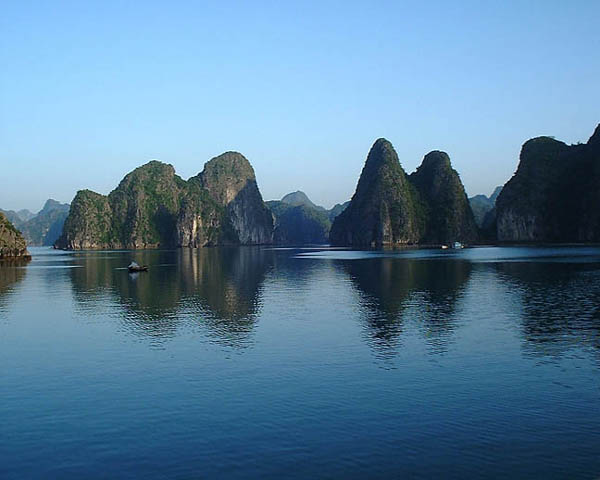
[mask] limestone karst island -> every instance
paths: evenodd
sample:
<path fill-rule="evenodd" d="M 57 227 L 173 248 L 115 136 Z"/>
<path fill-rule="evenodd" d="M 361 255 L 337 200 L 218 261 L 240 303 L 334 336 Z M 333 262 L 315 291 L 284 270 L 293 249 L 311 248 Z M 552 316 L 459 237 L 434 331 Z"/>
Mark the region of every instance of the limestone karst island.
<path fill-rule="evenodd" d="M 26 255 L 24 237 L 33 245 L 54 245 L 58 248 L 72 250 L 101 249 L 134 249 L 236 245 L 294 245 L 327 244 L 357 247 L 466 244 L 470 245 L 513 242 L 562 243 L 600 242 L 600 189 L 600 125 L 586 143 L 570 146 L 551 137 L 540 137 L 529 140 L 522 147 L 518 168 L 513 177 L 489 199 L 482 194 L 468 199 L 458 172 L 453 169 L 449 156 L 444 151 L 433 151 L 425 155 L 420 166 L 410 175 L 406 173 L 391 143 L 381 137 L 370 149 L 351 201 L 342 201 L 330 210 L 316 205 L 300 190 L 285 196 L 279 201 L 263 201 L 251 163 L 240 153 L 228 152 L 210 160 L 199 174 L 187 180 L 180 178 L 172 165 L 153 160 L 128 174 L 109 195 L 81 189 L 69 205 L 50 200 L 37 215 L 26 219 L 11 211 L 12 223 L 3 215 L 2 257 Z"/>

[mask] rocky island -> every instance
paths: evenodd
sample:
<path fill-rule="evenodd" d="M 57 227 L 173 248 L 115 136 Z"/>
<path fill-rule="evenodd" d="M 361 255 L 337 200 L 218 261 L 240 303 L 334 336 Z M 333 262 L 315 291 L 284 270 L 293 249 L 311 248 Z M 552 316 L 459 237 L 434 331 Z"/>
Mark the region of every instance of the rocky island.
<path fill-rule="evenodd" d="M 257 185 L 253 168 L 244 156 L 236 152 L 227 152 L 207 162 L 202 172 L 186 181 L 179 177 L 172 166 L 158 161 L 152 161 L 130 172 L 111 193 L 106 196 L 87 190 L 78 191 L 74 199 L 61 236 L 56 243 L 56 248 L 71 249 L 104 249 L 125 248 L 130 249 L 168 247 L 198 247 L 209 245 L 263 244 L 272 242 L 273 232 L 272 215 L 265 205 Z"/>
<path fill-rule="evenodd" d="M 475 242 L 478 238 L 478 230 L 461 181 L 456 171 L 452 169 L 448 155 L 443 152 L 435 151 L 426 155 L 420 167 L 410 177 L 406 174 L 391 143 L 382 137 L 376 141 L 369 153 L 355 192 L 348 207 L 334 220 L 329 238 L 333 245 L 365 247 L 430 243 Z"/>
<path fill-rule="evenodd" d="M 0 260 L 30 259 L 30 256 L 27 250 L 26 242 L 22 235 L 6 217 L 1 211 L 0 214 Z"/>
<path fill-rule="evenodd" d="M 497 240 L 502 242 L 584 243 L 600 241 L 600 132 L 600 124 L 586 144 L 568 145 L 551 137 L 537 137 L 526 142 L 522 147 L 519 164 L 516 172 L 504 187 L 496 202 L 497 220 Z"/>

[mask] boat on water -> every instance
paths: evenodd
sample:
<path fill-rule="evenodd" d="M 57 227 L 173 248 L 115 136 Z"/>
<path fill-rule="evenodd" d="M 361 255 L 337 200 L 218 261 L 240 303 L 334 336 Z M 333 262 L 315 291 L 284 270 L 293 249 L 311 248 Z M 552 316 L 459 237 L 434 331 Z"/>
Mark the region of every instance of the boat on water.
<path fill-rule="evenodd" d="M 453 247 L 451 248 L 456 249 L 460 249 L 464 248 L 464 245 L 462 243 L 458 242 L 454 242 Z"/>
<path fill-rule="evenodd" d="M 128 267 L 127 267 L 129 272 L 143 272 L 148 271 L 148 267 L 144 265 L 142 266 L 133 261 L 132 261 Z"/>

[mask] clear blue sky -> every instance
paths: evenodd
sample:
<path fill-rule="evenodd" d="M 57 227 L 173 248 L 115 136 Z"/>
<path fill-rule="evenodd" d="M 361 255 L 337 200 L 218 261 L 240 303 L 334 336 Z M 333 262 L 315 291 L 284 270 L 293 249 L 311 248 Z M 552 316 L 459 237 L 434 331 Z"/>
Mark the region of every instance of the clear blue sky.
<path fill-rule="evenodd" d="M 228 150 L 239 150 L 253 163 L 264 199 L 278 198 L 292 190 L 303 189 L 314 201 L 327 207 L 351 197 L 368 151 L 375 139 L 383 136 L 392 141 L 407 172 L 413 171 L 429 150 L 447 150 L 469 193 L 490 193 L 494 186 L 505 183 L 515 170 L 521 144 L 531 136 L 552 135 L 567 142 L 587 141 L 600 119 L 600 1 L 543 1 L 511 2 L 349 2 L 209 2 L 17 1 L 3 2 L 0 20 L 0 161 L 2 167 L 1 208 L 39 210 L 47 197 L 69 202 L 78 189 L 87 188 L 107 194 L 128 171 L 154 158 L 173 164 L 183 178 L 197 174 L 209 158 Z"/>

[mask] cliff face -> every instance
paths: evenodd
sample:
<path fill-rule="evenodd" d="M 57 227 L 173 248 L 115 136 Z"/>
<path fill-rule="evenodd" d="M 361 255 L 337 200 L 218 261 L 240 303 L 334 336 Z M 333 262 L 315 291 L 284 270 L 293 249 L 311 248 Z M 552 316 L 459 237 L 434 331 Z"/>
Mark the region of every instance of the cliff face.
<path fill-rule="evenodd" d="M 569 146 L 550 137 L 540 137 L 529 140 L 522 147 L 519 165 L 515 174 L 504 187 L 496 202 L 497 224 L 497 237 L 499 241 L 562 242 L 600 242 L 600 191 L 598 187 L 600 183 L 600 125 L 587 143 Z"/>
<path fill-rule="evenodd" d="M 4 214 L 0 212 L 0 260 L 5 259 L 19 258 L 28 257 L 29 255 L 26 248 L 26 243 L 20 232 L 8 220 Z"/>
<path fill-rule="evenodd" d="M 273 220 L 270 212 L 264 203 L 257 185 L 254 171 L 249 161 L 242 154 L 235 152 L 227 152 L 208 161 L 201 173 L 196 177 L 190 179 L 189 183 L 197 184 L 200 188 L 204 188 L 216 206 L 216 211 L 210 218 L 217 216 L 217 210 L 222 212 L 221 219 L 223 230 L 221 237 L 222 243 L 245 244 L 267 244 L 272 242 L 273 234 Z M 185 224 L 179 224 L 184 228 Z"/>
<path fill-rule="evenodd" d="M 107 196 L 100 195 L 90 191 L 80 191 L 75 197 L 61 237 L 57 242 L 56 247 L 70 249 L 144 248 L 180 246 L 200 247 L 206 245 L 229 244 L 251 244 L 270 243 L 272 239 L 272 218 L 265 206 L 257 186 L 253 170 L 248 161 L 239 153 L 229 152 L 208 162 L 203 172 L 186 182 L 176 175 L 173 166 L 154 161 L 136 169 L 125 177 L 116 189 Z"/>
<path fill-rule="evenodd" d="M 422 163 L 414 173 L 410 175 L 409 180 L 417 189 L 423 202 L 425 210 L 425 228 L 420 239 L 420 243 L 433 244 L 442 244 L 459 241 L 469 244 L 478 240 L 478 229 L 462 183 L 458 174 L 451 166 L 450 159 L 445 152 L 433 151 L 426 155 Z"/>
<path fill-rule="evenodd" d="M 369 153 L 355 192 L 348 207 L 334 220 L 330 234 L 330 241 L 333 245 L 374 246 L 417 243 L 420 239 L 424 224 L 423 214 L 417 192 L 410 183 L 399 162 L 398 157 L 390 142 L 384 139 L 378 139 L 372 147 Z"/>
<path fill-rule="evenodd" d="M 428 154 L 419 168 L 410 176 L 406 175 L 391 144 L 386 139 L 378 139 L 369 154 L 355 193 L 348 207 L 334 221 L 330 235 L 330 242 L 335 245 L 372 246 L 426 243 L 473 242 L 478 239 L 478 230 L 462 184 L 457 173 L 452 169 L 448 155 L 443 152 L 435 151 Z"/>

